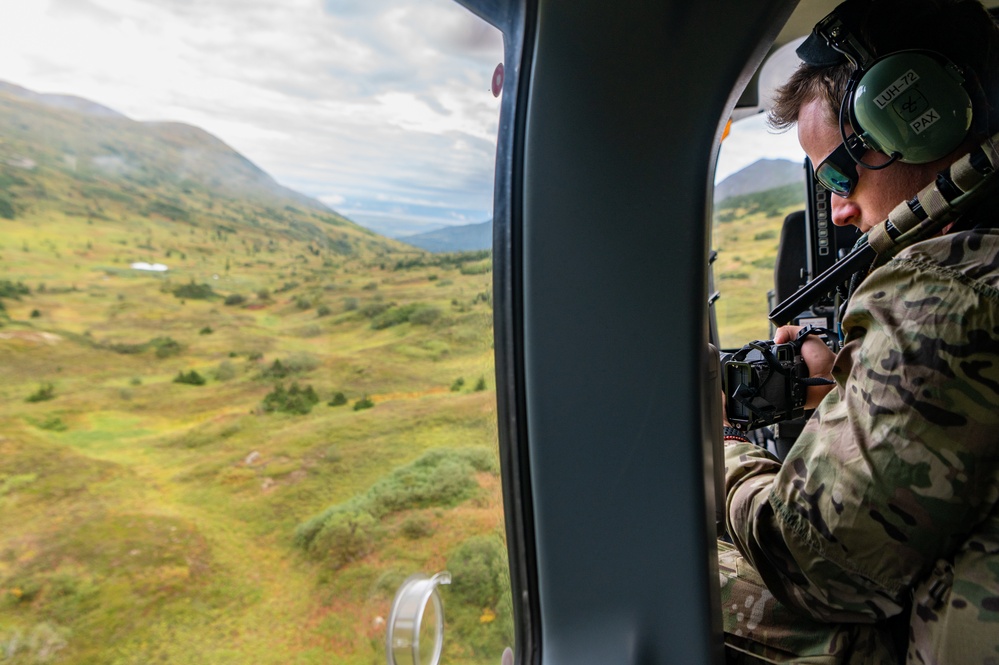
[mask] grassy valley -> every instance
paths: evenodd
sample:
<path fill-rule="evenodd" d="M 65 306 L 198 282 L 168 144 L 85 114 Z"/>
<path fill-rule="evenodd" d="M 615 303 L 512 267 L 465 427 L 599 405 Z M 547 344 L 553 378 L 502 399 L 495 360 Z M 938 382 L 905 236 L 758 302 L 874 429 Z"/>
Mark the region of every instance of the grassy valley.
<path fill-rule="evenodd" d="M 93 117 L 0 94 L 0 113 L 11 120 L 0 140 L 0 303 L 0 654 L 11 663 L 383 663 L 384 624 L 395 588 L 412 572 L 451 569 L 456 581 L 446 591 L 449 662 L 490 663 L 512 638 L 509 599 L 505 589 L 491 340 L 490 259 L 487 252 L 433 256 L 371 233 L 309 199 L 288 192 L 223 144 L 194 128 Z"/>

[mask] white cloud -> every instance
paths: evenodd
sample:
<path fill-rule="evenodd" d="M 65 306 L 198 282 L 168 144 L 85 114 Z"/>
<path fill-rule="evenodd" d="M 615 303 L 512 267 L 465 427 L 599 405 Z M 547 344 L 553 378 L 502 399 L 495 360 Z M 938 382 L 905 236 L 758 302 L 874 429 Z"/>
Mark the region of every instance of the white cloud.
<path fill-rule="evenodd" d="M 490 210 L 499 103 L 489 92 L 492 70 L 502 58 L 502 41 L 498 32 L 450 0 L 281 0 L 36 0 L 0 4 L 0 78 L 36 91 L 75 94 L 106 105 L 139 120 L 177 120 L 202 127 L 244 154 L 283 184 L 336 205 L 360 206 L 380 193 L 406 207 L 438 210 L 442 220 L 486 218 Z M 427 207 L 409 201 L 434 200 L 436 205 Z"/>
<path fill-rule="evenodd" d="M 745 118 L 733 123 L 729 136 L 723 141 L 717 164 L 715 181 L 720 182 L 730 175 L 760 159 L 767 158 L 773 159 L 780 158 L 802 163 L 805 155 L 797 141 L 797 135 L 795 131 L 776 132 L 768 128 L 765 121 L 765 114 L 761 113 Z"/>

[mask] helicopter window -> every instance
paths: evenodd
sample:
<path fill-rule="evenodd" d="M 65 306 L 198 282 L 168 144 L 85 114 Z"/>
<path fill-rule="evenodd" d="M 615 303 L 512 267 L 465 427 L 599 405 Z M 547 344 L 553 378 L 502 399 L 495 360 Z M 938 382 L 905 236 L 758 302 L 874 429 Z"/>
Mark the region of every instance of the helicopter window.
<path fill-rule="evenodd" d="M 164 3 L 54 1 L 5 5 L 0 20 L 18 28 L 0 47 L 0 359 L 0 652 L 17 663 L 48 659 L 144 662 L 385 662 L 386 625 L 394 592 L 411 573 L 450 571 L 453 583 L 442 589 L 448 629 L 443 658 L 450 663 L 495 661 L 514 638 L 499 470 L 492 337 L 492 188 L 504 53 L 500 32 L 450 0 L 394 0 L 390 2 Z"/>

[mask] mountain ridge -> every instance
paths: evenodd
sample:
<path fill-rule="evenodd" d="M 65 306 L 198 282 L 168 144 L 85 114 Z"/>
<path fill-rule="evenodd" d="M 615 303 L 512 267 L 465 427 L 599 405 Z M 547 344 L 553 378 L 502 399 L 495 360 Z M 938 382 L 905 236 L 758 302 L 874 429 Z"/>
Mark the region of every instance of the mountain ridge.
<path fill-rule="evenodd" d="M 484 222 L 462 225 L 456 225 L 421 233 L 397 237 L 398 240 L 433 253 L 486 250 L 492 248 L 492 219 Z"/>
<path fill-rule="evenodd" d="M 802 164 L 787 159 L 773 159 L 765 158 L 756 161 L 724 179 L 715 186 L 714 195 L 714 202 L 720 202 L 732 197 L 761 192 L 791 184 L 800 183 L 804 190 L 804 172 Z"/>
<path fill-rule="evenodd" d="M 352 221 L 317 200 L 279 184 L 261 168 L 213 134 L 192 125 L 170 121 L 136 121 L 92 101 L 63 95 L 40 94 L 13 84 L 0 81 L 0 112 L 7 120 L 0 130 L 0 212 L 9 216 L 44 208 L 90 218 L 107 215 L 113 209 L 123 223 L 136 214 L 151 215 L 194 226 L 237 228 L 243 225 L 336 249 L 337 254 L 401 252 L 414 252 L 412 247 L 380 235 Z"/>

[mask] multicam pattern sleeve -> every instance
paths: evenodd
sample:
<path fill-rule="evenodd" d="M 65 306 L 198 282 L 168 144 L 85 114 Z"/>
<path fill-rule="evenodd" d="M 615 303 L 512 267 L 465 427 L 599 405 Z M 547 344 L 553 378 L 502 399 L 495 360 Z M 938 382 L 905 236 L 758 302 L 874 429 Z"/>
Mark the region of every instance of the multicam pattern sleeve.
<path fill-rule="evenodd" d="M 999 549 L 995 532 L 999 474 L 999 233 L 967 231 L 918 243 L 870 275 L 852 297 L 844 320 L 845 344 L 836 359 L 833 375 L 837 384 L 817 410 L 783 464 L 748 443 L 726 447 L 726 486 L 729 535 L 775 596 L 788 607 L 825 622 L 872 622 L 900 613 L 909 605 L 914 589 L 931 576 L 941 561 L 952 564 L 976 537 L 985 551 L 976 573 L 981 597 L 999 596 Z M 999 636 L 999 622 L 988 627 Z"/>

